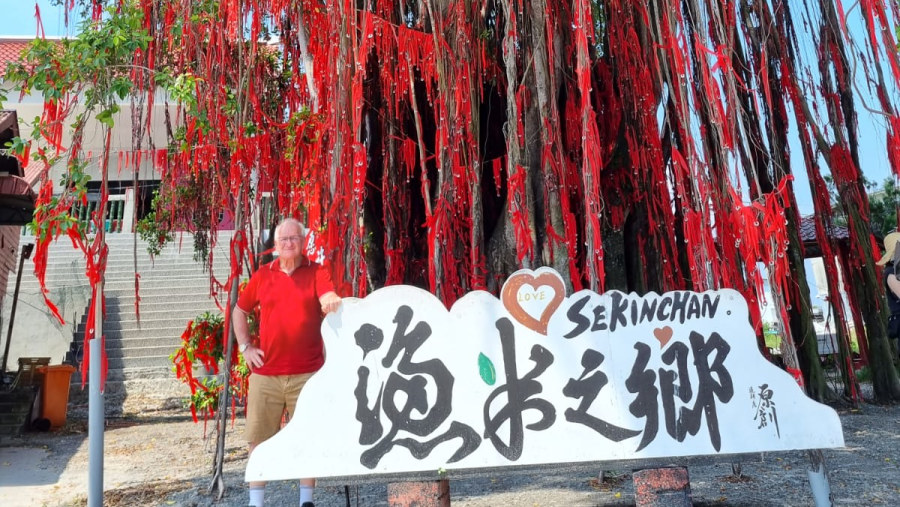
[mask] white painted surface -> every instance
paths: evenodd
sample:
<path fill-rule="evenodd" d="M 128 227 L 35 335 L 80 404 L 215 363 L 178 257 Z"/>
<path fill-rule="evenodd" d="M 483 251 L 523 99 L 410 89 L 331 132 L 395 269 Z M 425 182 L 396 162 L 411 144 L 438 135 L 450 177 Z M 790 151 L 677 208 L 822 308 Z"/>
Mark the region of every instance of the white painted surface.
<path fill-rule="evenodd" d="M 787 373 L 766 361 L 758 351 L 744 299 L 734 290 L 639 296 L 613 292 L 600 295 L 587 291 L 556 299 L 554 285 L 534 282 L 540 274 L 543 281 L 561 280 L 556 272 L 543 267 L 538 272 L 520 271 L 509 278 L 502 294 L 511 283 L 522 285 L 512 292 L 519 298 L 529 290 L 549 304 L 542 312 L 531 297 L 519 313 L 512 295 L 502 302 L 487 292 L 473 292 L 460 299 L 449 311 L 430 293 L 410 286 L 389 286 L 361 299 L 346 298 L 339 311 L 327 317 L 322 328 L 327 350 L 327 363 L 307 384 L 298 402 L 297 415 L 278 435 L 258 446 L 248 462 L 246 480 L 266 480 L 408 472 L 433 472 L 454 469 L 787 450 L 844 446 L 837 412 L 806 397 Z M 698 420 L 700 425 L 679 439 L 674 418 L 672 436 L 667 430 L 664 400 L 671 400 L 677 418 L 680 408 L 694 409 L 699 393 L 697 361 L 703 358 L 691 351 L 683 364 L 692 392 L 677 388 L 669 397 L 661 391 L 660 372 L 679 372 L 677 366 L 665 364 L 662 356 L 676 348 L 691 350 L 691 333 L 702 345 L 718 334 L 729 347 L 710 354 L 708 364 L 721 360 L 722 367 L 708 377 L 708 385 L 718 389 Z M 504 386 L 531 373 L 536 364 L 531 358 L 536 346 L 553 360 L 535 379 L 541 391 L 527 395 L 521 412 L 522 430 L 518 445 L 511 436 L 508 420 L 495 433 L 496 446 L 487 435 L 488 422 L 509 404 Z M 633 321 L 630 309 L 621 315 L 612 309 L 612 304 L 657 304 L 665 308 L 676 298 L 706 303 L 705 317 L 694 312 L 682 322 L 657 307 L 653 320 Z M 407 421 L 422 421 L 435 416 L 438 393 L 436 372 L 443 367 L 453 376 L 452 396 L 451 411 L 434 430 L 415 434 L 401 429 Z M 428 336 L 417 350 L 400 350 L 394 359 L 385 359 L 395 336 L 397 310 L 405 306 L 413 313 L 406 334 L 427 323 Z M 390 416 L 385 407 L 402 413 L 410 394 L 403 389 L 384 397 L 383 389 L 390 379 L 424 383 L 425 400 L 405 418 Z M 463 446 L 464 438 L 450 438 L 417 457 L 397 441 L 406 439 L 425 443 L 457 428 L 467 428 L 463 433 L 475 436 L 459 461 L 450 460 Z M 618 442 L 585 425 L 567 419 L 584 402 L 588 415 L 636 433 Z M 598 379 L 598 371 L 608 378 L 591 404 L 584 398 L 566 396 L 580 380 Z M 652 403 L 638 403 L 633 372 L 653 371 L 656 394 L 644 392 Z M 515 360 L 506 365 L 498 328 L 510 328 L 514 334 Z M 604 308 L 597 321 L 605 330 L 575 332 L 583 316 L 594 323 L 594 308 Z M 365 426 L 357 417 L 358 410 L 378 415 L 383 431 L 375 438 L 370 420 Z M 585 372 L 582 361 L 589 348 L 604 356 L 599 368 Z M 491 386 L 478 371 L 481 354 L 493 365 L 497 380 Z M 638 347 L 648 354 L 646 368 L 635 368 Z M 655 436 L 640 444 L 653 431 L 647 420 L 658 419 Z M 366 392 L 366 404 L 357 401 L 357 384 Z M 541 315 L 545 313 L 546 335 L 539 332 Z M 361 343 L 369 343 L 367 355 L 357 343 L 358 330 Z M 375 327 L 380 329 L 384 340 L 377 344 Z M 398 370 L 405 352 L 410 364 Z M 520 453 L 498 450 L 509 444 Z M 368 370 L 368 379 L 360 383 L 362 369 Z M 423 363 L 438 368 L 422 373 Z M 387 451 L 371 458 L 379 445 Z M 771 395 L 768 407 L 761 395 Z M 713 412 L 719 424 L 711 424 Z"/>

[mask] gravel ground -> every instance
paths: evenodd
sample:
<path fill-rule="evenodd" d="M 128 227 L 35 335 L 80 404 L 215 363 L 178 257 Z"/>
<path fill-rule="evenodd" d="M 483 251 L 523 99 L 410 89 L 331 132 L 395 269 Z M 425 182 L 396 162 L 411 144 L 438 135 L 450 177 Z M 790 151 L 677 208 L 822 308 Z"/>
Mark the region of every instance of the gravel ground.
<path fill-rule="evenodd" d="M 241 438 L 243 418 L 234 420 L 226 446 L 225 478 L 226 496 L 218 502 L 206 493 L 211 480 L 212 440 L 204 437 L 204 424 L 194 424 L 176 400 L 163 401 L 134 396 L 120 402 L 119 417 L 110 417 L 105 435 L 104 478 L 105 506 L 245 506 L 248 498 L 242 478 L 248 455 Z M 86 506 L 88 453 L 86 405 L 75 401 L 70 406 L 66 427 L 52 433 L 32 433 L 0 439 L 0 506 Z M 567 506 L 634 505 L 634 491 L 630 469 L 604 471 L 583 467 L 516 471 L 492 471 L 479 477 L 450 477 L 451 501 L 454 506 L 478 507 L 497 506 Z M 824 451 L 835 505 L 900 505 L 900 406 L 863 405 L 859 410 L 840 410 L 846 448 Z M 740 462 L 740 475 L 734 474 L 731 462 L 689 466 L 694 505 L 791 506 L 813 505 L 806 474 L 808 462 L 805 452 L 767 454 L 760 459 Z M 336 507 L 353 506 L 387 506 L 385 484 L 340 485 L 321 480 L 315 498 L 317 507 Z M 297 505 L 296 484 L 291 482 L 270 483 L 266 495 L 268 505 Z"/>

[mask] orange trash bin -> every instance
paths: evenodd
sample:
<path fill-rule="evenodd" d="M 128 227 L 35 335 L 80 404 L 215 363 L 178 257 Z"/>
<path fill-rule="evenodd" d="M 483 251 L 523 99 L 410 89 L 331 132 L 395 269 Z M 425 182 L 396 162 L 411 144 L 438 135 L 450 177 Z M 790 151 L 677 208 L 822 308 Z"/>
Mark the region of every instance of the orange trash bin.
<path fill-rule="evenodd" d="M 67 415 L 67 407 L 72 373 L 77 369 L 71 365 L 64 364 L 44 366 L 38 369 L 44 374 L 41 393 L 40 417 L 49 420 L 51 429 L 59 428 L 65 424 Z"/>

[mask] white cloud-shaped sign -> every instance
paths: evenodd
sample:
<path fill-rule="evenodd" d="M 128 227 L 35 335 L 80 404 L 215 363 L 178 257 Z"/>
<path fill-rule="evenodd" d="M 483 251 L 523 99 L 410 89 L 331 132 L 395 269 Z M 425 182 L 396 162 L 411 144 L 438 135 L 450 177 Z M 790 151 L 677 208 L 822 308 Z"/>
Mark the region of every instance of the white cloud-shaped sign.
<path fill-rule="evenodd" d="M 247 481 L 422 472 L 459 469 L 841 447 L 844 441 L 837 412 L 806 397 L 791 376 L 766 360 L 758 350 L 744 298 L 734 290 L 636 295 L 613 291 L 602 295 L 586 290 L 566 297 L 561 275 L 550 268 L 515 272 L 503 287 L 500 300 L 485 291 L 471 292 L 447 310 L 433 294 L 407 285 L 382 288 L 363 299 L 345 299 L 339 311 L 328 316 L 322 326 L 327 356 L 324 367 L 308 381 L 297 403 L 297 415 L 282 431 L 256 448 L 245 471 Z"/>

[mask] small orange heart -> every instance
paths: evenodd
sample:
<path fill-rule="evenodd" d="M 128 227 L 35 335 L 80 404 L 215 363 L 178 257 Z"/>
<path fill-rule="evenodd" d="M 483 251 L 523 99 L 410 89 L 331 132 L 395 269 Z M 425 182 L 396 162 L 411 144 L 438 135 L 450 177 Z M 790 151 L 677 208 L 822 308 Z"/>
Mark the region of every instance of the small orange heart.
<path fill-rule="evenodd" d="M 673 335 L 673 330 L 670 326 L 666 326 L 662 328 L 656 328 L 653 333 L 655 337 L 660 343 L 660 349 L 664 348 L 671 339 Z"/>

